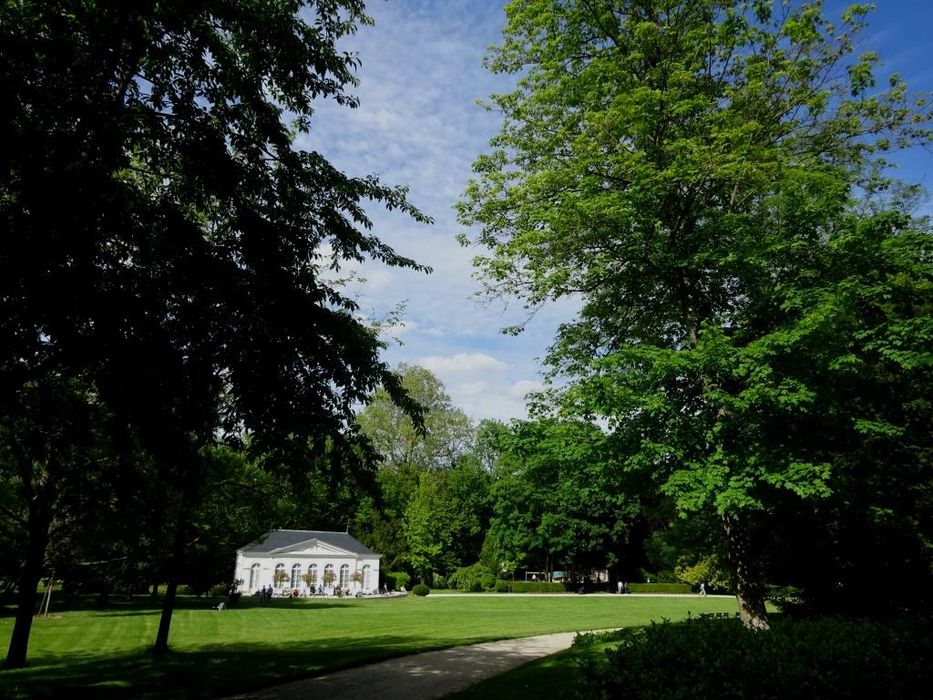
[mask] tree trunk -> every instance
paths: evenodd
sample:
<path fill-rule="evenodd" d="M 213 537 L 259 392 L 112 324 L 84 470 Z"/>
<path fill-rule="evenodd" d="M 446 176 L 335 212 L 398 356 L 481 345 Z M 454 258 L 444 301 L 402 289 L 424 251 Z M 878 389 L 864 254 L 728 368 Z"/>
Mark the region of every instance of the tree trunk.
<path fill-rule="evenodd" d="M 171 558 L 167 563 L 167 580 L 159 626 L 152 652 L 154 657 L 164 657 L 169 650 L 169 634 L 179 580 L 182 574 L 193 518 L 199 499 L 202 474 L 202 465 L 196 451 L 191 452 L 191 444 L 186 443 L 179 448 L 176 464 L 190 464 L 175 480 L 180 487 L 178 507 L 174 519 L 174 538 Z M 207 444 L 207 439 L 200 443 Z"/>
<path fill-rule="evenodd" d="M 46 519 L 39 518 L 35 512 L 30 512 L 30 518 L 26 558 L 18 580 L 17 611 L 6 660 L 7 668 L 20 668 L 26 665 L 29 640 L 38 597 L 37 587 L 41 577 L 48 540 L 49 524 Z"/>
<path fill-rule="evenodd" d="M 745 524 L 732 515 L 724 515 L 723 520 L 726 539 L 727 550 L 733 573 L 740 619 L 746 628 L 756 631 L 770 630 L 765 604 L 764 587 L 757 564 L 757 559 L 751 550 L 749 532 Z"/>
<path fill-rule="evenodd" d="M 167 584 L 157 636 L 152 651 L 153 655 L 157 657 L 162 657 L 166 655 L 169 649 L 168 642 L 171 622 L 177 590 L 177 582 L 174 571 Z"/>
<path fill-rule="evenodd" d="M 180 572 L 185 555 L 188 528 L 186 524 L 188 520 L 189 508 L 185 507 L 182 511 L 182 515 L 176 525 L 173 551 L 174 555 L 168 565 L 168 579 L 161 613 L 160 622 L 152 652 L 155 657 L 165 656 L 169 648 L 168 643 L 170 627 L 175 603 Z"/>

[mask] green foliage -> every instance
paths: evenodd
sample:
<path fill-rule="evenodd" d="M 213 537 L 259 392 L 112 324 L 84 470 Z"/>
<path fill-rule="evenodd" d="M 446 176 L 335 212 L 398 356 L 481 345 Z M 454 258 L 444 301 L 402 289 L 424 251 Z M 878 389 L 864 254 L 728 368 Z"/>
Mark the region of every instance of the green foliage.
<path fill-rule="evenodd" d="M 641 576 L 646 582 L 665 583 L 682 583 L 683 581 L 675 571 L 671 570 L 661 570 L 655 573 L 650 572 L 646 570 L 641 570 Z"/>
<path fill-rule="evenodd" d="M 777 621 L 768 635 L 756 634 L 731 621 L 695 621 L 679 624 L 668 623 L 620 632 L 618 649 L 606 651 L 607 663 L 587 658 L 585 696 L 605 699 L 623 697 L 674 700 L 702 697 L 923 698 L 933 680 L 930 662 L 933 646 L 929 620 L 889 624 L 827 619 L 812 621 Z"/>
<path fill-rule="evenodd" d="M 487 561 L 495 554 L 500 569 L 512 570 L 517 566 L 580 569 L 613 565 L 615 553 L 626 543 L 631 522 L 639 513 L 640 505 L 632 495 L 632 478 L 616 467 L 608 440 L 599 428 L 585 421 L 549 419 L 514 423 L 496 437 L 500 454 L 495 481 L 491 490 L 494 504 L 488 539 Z"/>
<path fill-rule="evenodd" d="M 627 588 L 630 593 L 659 593 L 682 594 L 688 594 L 692 592 L 691 585 L 685 583 L 654 582 L 650 583 L 627 583 Z"/>
<path fill-rule="evenodd" d="M 395 469 L 401 465 L 412 465 L 421 470 L 450 469 L 474 447 L 475 432 L 470 420 L 463 411 L 453 405 L 442 383 L 426 368 L 402 364 L 397 369 L 403 389 L 421 406 L 421 422 L 416 424 L 408 413 L 395 402 L 391 394 L 384 388 L 377 390 L 358 417 L 361 429 L 382 457 L 384 466 Z"/>
<path fill-rule="evenodd" d="M 506 593 L 511 592 L 512 589 L 509 581 L 498 579 L 495 581 L 495 585 L 494 589 L 496 593 Z"/>
<path fill-rule="evenodd" d="M 448 584 L 450 588 L 472 592 L 479 592 L 485 589 L 484 580 L 488 581 L 491 575 L 493 583 L 488 587 L 490 588 L 494 585 L 495 577 L 486 567 L 478 563 L 473 565 L 459 568 L 448 577 Z"/>
<path fill-rule="evenodd" d="M 408 588 L 411 580 L 411 578 L 409 574 L 405 572 L 386 572 L 385 577 L 388 585 L 391 590 L 399 590 L 403 587 Z"/>
<path fill-rule="evenodd" d="M 363 542 L 384 554 L 391 565 L 404 565 L 425 580 L 433 573 L 445 574 L 478 556 L 489 518 L 489 475 L 472 453 L 476 437 L 472 423 L 461 410 L 453 406 L 441 382 L 429 371 L 421 367 L 402 365 L 398 368 L 404 389 L 422 406 L 423 426 L 415 424 L 384 390 L 377 391 L 372 400 L 359 414 L 358 420 L 364 433 L 383 458 L 377 478 L 381 502 L 369 504 L 359 511 L 356 520 Z"/>
<path fill-rule="evenodd" d="M 365 476 L 374 457 L 355 424 L 355 409 L 380 385 L 414 417 L 419 411 L 380 356 L 383 343 L 331 271 L 362 260 L 426 270 L 380 242 L 364 209 L 370 202 L 428 222 L 407 200 L 404 188 L 383 185 L 375 176 L 347 176 L 297 140 L 308 131 L 315 100 L 358 106 L 346 89 L 356 84 L 357 58 L 337 48 L 337 42 L 367 20 L 360 0 L 251 2 L 143 3 L 126 10 L 116 2 L 45 1 L 0 6 L 0 103 L 11 106 L 0 115 L 5 144 L 0 154 L 0 219 L 10 244 L 0 249 L 0 415 L 8 415 L 29 383 L 51 379 L 77 382 L 103 406 L 126 462 L 142 447 L 156 468 L 161 490 L 148 506 L 162 522 L 139 522 L 174 541 L 162 558 L 174 583 L 186 564 L 185 546 L 202 535 L 192 526 L 211 483 L 200 449 L 217 442 L 245 443 L 253 455 L 275 456 L 264 465 L 286 466 L 323 451 L 333 452 L 332 469 Z M 82 509 L 101 512 L 113 501 L 87 493 Z M 25 636 L 16 635 L 11 663 L 25 664 Z M 166 651 L 171 599 L 155 646 Z M 139 478 L 117 496 L 150 490 Z M 50 437 L 68 426 L 62 423 L 48 427 Z"/>
<path fill-rule="evenodd" d="M 929 522 L 930 416 L 930 282 L 929 229 L 905 216 L 904 202 L 881 195 L 889 183 L 879 176 L 884 151 L 930 138 L 931 101 L 911 98 L 898 77 L 883 89 L 872 88 L 877 55 L 853 56 L 864 12 L 847 12 L 839 24 L 823 16 L 821 5 L 791 3 L 774 13 L 768 3 L 711 0 L 685 3 L 596 0 L 525 0 L 509 4 L 502 44 L 487 59 L 492 71 L 517 74 L 517 88 L 491 99 L 504 118 L 491 153 L 480 156 L 459 209 L 462 223 L 481 227 L 475 241 L 489 251 L 475 260 L 490 295 L 516 294 L 531 308 L 568 295 L 581 301 L 578 319 L 562 325 L 547 358 L 554 375 L 571 379 L 552 392 L 561 416 L 601 417 L 609 426 L 621 473 L 651 479 L 650 491 L 672 499 L 679 513 L 717 513 L 749 623 L 764 626 L 762 536 L 775 513 L 819 511 L 825 532 L 862 533 L 877 518 L 888 519 L 882 533 L 930 589 L 930 530 L 911 535 L 913 524 Z M 840 547 L 822 560 L 835 574 L 845 574 L 857 552 Z M 889 498 L 882 486 L 897 472 L 906 482 Z M 512 548 L 523 556 L 537 543 L 527 537 Z M 915 606 L 919 600 L 904 594 L 901 605 Z M 523 522 L 504 531 L 538 529 Z"/>
<path fill-rule="evenodd" d="M 494 589 L 496 584 L 496 577 L 492 572 L 488 572 L 481 575 L 480 580 L 481 585 L 483 590 L 490 591 Z"/>
<path fill-rule="evenodd" d="M 423 597 L 423 596 L 427 596 L 430 592 L 430 587 L 422 583 L 418 583 L 412 588 L 412 592 L 415 595 Z"/>
<path fill-rule="evenodd" d="M 405 557 L 411 566 L 424 578 L 430 571 L 450 572 L 467 560 L 476 560 L 488 521 L 489 501 L 489 476 L 475 460 L 463 459 L 449 471 L 423 471 L 419 476 L 418 485 L 405 511 L 403 528 L 409 550 Z"/>
<path fill-rule="evenodd" d="M 715 556 L 709 556 L 690 563 L 689 559 L 683 558 L 674 571 L 680 580 L 697 587 L 701 582 L 705 582 L 707 586 L 720 590 L 729 590 L 731 586 L 731 578 L 726 567 L 723 566 Z"/>

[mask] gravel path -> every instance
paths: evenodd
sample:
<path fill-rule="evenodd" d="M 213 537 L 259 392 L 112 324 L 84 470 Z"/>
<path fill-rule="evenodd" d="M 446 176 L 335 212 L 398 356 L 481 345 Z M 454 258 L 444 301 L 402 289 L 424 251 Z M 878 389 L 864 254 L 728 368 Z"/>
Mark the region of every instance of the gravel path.
<path fill-rule="evenodd" d="M 290 700 L 333 697 L 342 700 L 432 700 L 467 688 L 486 678 L 499 674 L 528 662 L 570 647 L 576 633 L 568 632 L 477 644 L 401 657 L 308 679 L 275 686 L 253 693 L 234 696 L 243 700 Z"/>

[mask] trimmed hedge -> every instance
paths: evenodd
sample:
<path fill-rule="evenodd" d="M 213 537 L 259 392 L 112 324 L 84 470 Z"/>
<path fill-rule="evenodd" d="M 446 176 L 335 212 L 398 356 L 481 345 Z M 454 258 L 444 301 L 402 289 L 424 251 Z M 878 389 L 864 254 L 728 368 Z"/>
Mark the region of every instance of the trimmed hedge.
<path fill-rule="evenodd" d="M 412 589 L 412 593 L 417 596 L 426 596 L 430 594 L 430 589 L 427 585 L 422 583 L 417 583 Z"/>
<path fill-rule="evenodd" d="M 676 583 L 630 583 L 626 585 L 629 593 L 659 593 L 682 594 L 690 594 L 692 591 L 690 584 Z"/>
<path fill-rule="evenodd" d="M 518 593 L 563 593 L 566 589 L 562 583 L 535 582 L 525 581 L 513 581 L 509 582 L 504 582 L 509 585 L 511 592 Z"/>
<path fill-rule="evenodd" d="M 768 633 L 747 631 L 737 620 L 693 621 L 677 624 L 665 623 L 643 628 L 629 628 L 610 635 L 620 643 L 603 657 L 581 658 L 585 684 L 581 697 L 607 699 L 625 697 L 647 700 L 695 700 L 699 698 L 758 698 L 768 700 L 783 698 L 887 698 L 900 700 L 926 698 L 933 683 L 933 626 L 927 619 L 884 624 L 876 622 L 829 619 L 801 621 L 777 619 Z"/>

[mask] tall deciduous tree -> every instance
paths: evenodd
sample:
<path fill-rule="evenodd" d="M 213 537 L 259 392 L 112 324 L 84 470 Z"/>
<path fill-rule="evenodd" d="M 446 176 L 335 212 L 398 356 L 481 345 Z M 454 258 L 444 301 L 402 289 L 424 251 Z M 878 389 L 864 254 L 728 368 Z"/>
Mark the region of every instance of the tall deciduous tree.
<path fill-rule="evenodd" d="M 84 512 L 93 502 L 100 509 L 110 511 L 108 505 L 114 497 L 113 481 L 116 463 L 110 444 L 102 430 L 103 421 L 102 408 L 91 393 L 73 381 L 48 380 L 23 386 L 14 405 L 7 405 L 7 412 L 0 417 L 0 485 L 3 495 L 0 505 L 0 529 L 13 544 L 4 554 L 19 565 L 17 580 L 17 611 L 10 643 L 9 664 L 22 666 L 36 608 L 36 589 L 40 578 L 50 574 L 47 564 L 47 553 L 51 545 L 69 541 Z"/>
<path fill-rule="evenodd" d="M 478 460 L 466 458 L 450 471 L 425 471 L 420 473 L 417 488 L 405 510 L 403 526 L 408 552 L 405 557 L 424 582 L 430 572 L 448 575 L 458 568 L 475 562 L 479 557 L 490 514 L 490 475 L 481 468 Z"/>
<path fill-rule="evenodd" d="M 107 0 L 55 0 L 41 3 L 4 3 L 0 9 L 0 221 L 0 411 L 10 411 L 23 388 L 48 376 L 80 376 L 115 416 L 136 433 L 161 466 L 161 477 L 180 493 L 172 527 L 175 544 L 172 560 L 180 565 L 203 487 L 202 447 L 223 435 L 251 434 L 250 447 L 261 452 L 356 440 L 353 409 L 381 384 L 394 399 L 414 410 L 389 368 L 379 358 L 380 344 L 374 332 L 357 319 L 355 304 L 321 272 L 369 257 L 394 266 L 418 267 L 373 236 L 362 203 L 370 200 L 426 221 L 406 200 L 404 189 L 385 186 L 372 176 L 350 178 L 318 153 L 296 148 L 295 133 L 310 136 L 314 100 L 331 99 L 350 108 L 358 104 L 345 90 L 355 83 L 356 58 L 338 50 L 337 42 L 366 18 L 361 0 L 166 3 Z M 173 571 L 155 649 L 165 652 L 178 571 Z M 10 664 L 25 663 L 25 645 L 10 650 Z"/>
<path fill-rule="evenodd" d="M 422 367 L 401 364 L 397 370 L 404 388 L 410 397 L 422 407 L 422 421 L 417 425 L 408 414 L 394 402 L 388 391 L 378 390 L 359 416 L 360 427 L 383 458 L 384 467 L 397 468 L 403 465 L 410 465 L 420 470 L 451 469 L 459 459 L 473 449 L 475 442 L 475 430 L 469 418 L 458 408 L 454 406 L 442 383 L 428 370 Z"/>
<path fill-rule="evenodd" d="M 598 427 L 583 421 L 542 420 L 514 423 L 509 432 L 498 437 L 500 457 L 492 490 L 493 510 L 490 532 L 504 558 L 522 567 L 562 568 L 576 574 L 592 568 L 618 567 L 620 553 L 627 543 L 632 524 L 640 510 L 637 489 L 630 481 L 631 477 L 618 469 L 607 437 Z"/>
<path fill-rule="evenodd" d="M 378 501 L 366 501 L 360 510 L 357 519 L 363 540 L 370 546 L 383 553 L 389 565 L 411 561 L 411 551 L 403 522 L 421 483 L 425 499 L 433 486 L 447 480 L 440 478 L 421 477 L 425 471 L 448 471 L 454 469 L 475 446 L 475 430 L 469 418 L 458 408 L 453 405 L 442 383 L 428 370 L 422 367 L 402 365 L 397 369 L 403 388 L 421 408 L 421 422 L 417 423 L 394 403 L 386 390 L 377 391 L 358 416 L 360 427 L 382 459 L 377 477 Z"/>
<path fill-rule="evenodd" d="M 753 416 L 788 416 L 812 400 L 812 390 L 801 377 L 781 375 L 759 348 L 764 336 L 777 342 L 783 323 L 803 324 L 807 314 L 790 318 L 774 291 L 791 279 L 804 288 L 812 281 L 800 263 L 835 234 L 834 226 L 855 184 L 871 193 L 878 183 L 878 154 L 929 135 L 929 117 L 909 102 L 904 84 L 894 75 L 886 89 L 876 90 L 873 76 L 877 55 L 853 56 L 853 43 L 868 7 L 852 6 L 837 28 L 823 16 L 820 4 L 727 0 L 517 0 L 508 5 L 504 42 L 489 56 L 491 70 L 520 74 L 515 91 L 492 98 L 505 120 L 492 152 L 476 159 L 474 180 L 460 205 L 461 221 L 482 226 L 477 242 L 493 252 L 476 260 L 490 293 L 520 294 L 531 306 L 572 294 L 583 300 L 579 319 L 562 327 L 548 358 L 555 370 L 581 379 L 565 393 L 565 410 L 606 417 L 629 454 L 629 467 L 649 470 L 685 513 L 712 505 L 721 516 L 743 623 L 758 630 L 768 627 L 755 533 L 775 489 L 809 501 L 827 496 L 833 461 L 803 449 L 786 449 L 796 438 L 779 433 L 783 420 L 748 422 Z M 765 389 L 765 377 L 783 376 Z"/>

